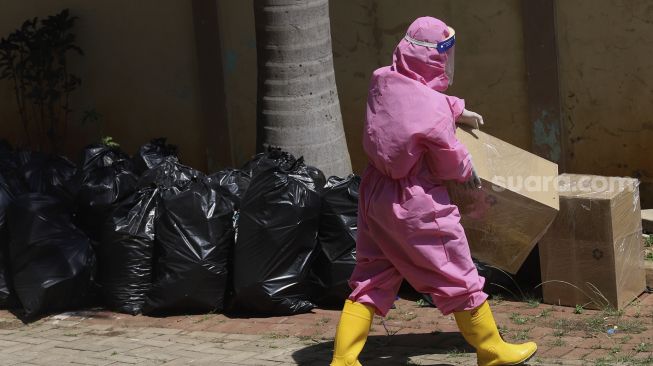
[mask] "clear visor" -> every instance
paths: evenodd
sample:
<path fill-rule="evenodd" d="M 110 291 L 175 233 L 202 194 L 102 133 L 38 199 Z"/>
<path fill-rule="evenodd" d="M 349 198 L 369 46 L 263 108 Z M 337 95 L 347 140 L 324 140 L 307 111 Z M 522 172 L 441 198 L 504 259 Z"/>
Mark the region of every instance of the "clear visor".
<path fill-rule="evenodd" d="M 445 73 L 448 78 L 448 81 L 449 85 L 452 85 L 454 77 L 455 63 L 455 47 L 451 47 L 450 49 L 446 51 Z"/>

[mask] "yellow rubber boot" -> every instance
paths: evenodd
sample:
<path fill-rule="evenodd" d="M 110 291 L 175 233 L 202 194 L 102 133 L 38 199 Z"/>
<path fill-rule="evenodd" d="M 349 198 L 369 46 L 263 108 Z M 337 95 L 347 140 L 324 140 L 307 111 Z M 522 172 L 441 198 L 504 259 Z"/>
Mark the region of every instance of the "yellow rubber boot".
<path fill-rule="evenodd" d="M 499 333 L 489 305 L 486 300 L 481 306 L 476 309 L 469 311 L 456 312 L 454 315 L 459 328 L 467 342 L 475 348 L 477 352 L 477 361 L 479 366 L 517 365 L 521 365 L 530 359 L 537 352 L 537 345 L 532 342 L 521 344 L 514 344 L 506 343 L 501 337 Z"/>
<path fill-rule="evenodd" d="M 368 336 L 374 313 L 374 309 L 370 306 L 348 300 L 346 300 L 336 332 L 334 356 L 330 366 L 361 366 L 358 357 L 363 348 Z"/>

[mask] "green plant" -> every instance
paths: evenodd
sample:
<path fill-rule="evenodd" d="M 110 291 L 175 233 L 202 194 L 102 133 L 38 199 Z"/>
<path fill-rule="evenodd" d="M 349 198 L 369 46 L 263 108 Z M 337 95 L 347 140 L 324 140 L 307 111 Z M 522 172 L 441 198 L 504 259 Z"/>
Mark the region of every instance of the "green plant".
<path fill-rule="evenodd" d="M 548 308 L 541 310 L 540 314 L 536 315 L 536 318 L 546 318 L 550 315 L 553 310 L 549 308 Z"/>
<path fill-rule="evenodd" d="M 416 318 L 417 318 L 417 314 L 416 314 L 413 312 L 404 312 L 406 313 L 402 313 L 401 316 L 402 320 L 406 321 L 410 321 Z"/>
<path fill-rule="evenodd" d="M 419 299 L 416 301 L 416 305 L 420 307 L 428 307 L 431 305 L 423 299 Z"/>
<path fill-rule="evenodd" d="M 557 337 L 561 337 L 567 334 L 568 332 L 568 330 L 562 329 L 555 329 L 553 335 Z"/>
<path fill-rule="evenodd" d="M 634 347 L 634 350 L 639 353 L 644 352 L 648 352 L 650 348 L 651 344 L 642 342 L 643 343 L 641 343 Z"/>
<path fill-rule="evenodd" d="M 530 297 L 531 298 L 527 298 L 527 306 L 530 308 L 536 308 L 540 306 L 540 301 L 539 299 Z"/>
<path fill-rule="evenodd" d="M 526 324 L 528 322 L 529 318 L 523 315 L 517 313 L 513 313 L 510 315 L 510 319 L 511 319 L 513 323 L 520 325 Z"/>
<path fill-rule="evenodd" d="M 77 17 L 71 17 L 67 8 L 59 13 L 41 20 L 35 18 L 25 21 L 20 28 L 0 40 L 0 80 L 8 80 L 12 83 L 20 118 L 26 137 L 27 144 L 39 150 L 43 150 L 48 146 L 55 152 L 64 144 L 71 110 L 70 105 L 70 95 L 81 83 L 81 79 L 70 72 L 68 65 L 68 55 L 72 52 L 82 56 L 82 51 L 75 43 L 75 36 L 72 30 Z"/>
<path fill-rule="evenodd" d="M 500 294 L 494 294 L 496 295 L 492 295 L 491 299 L 490 299 L 493 304 L 497 305 L 501 304 L 504 300 L 503 296 Z"/>
<path fill-rule="evenodd" d="M 583 306 L 581 305 L 576 305 L 574 311 L 575 314 L 582 314 L 584 310 Z"/>
<path fill-rule="evenodd" d="M 454 348 L 450 350 L 446 351 L 447 357 L 460 357 L 464 355 L 464 353 L 463 351 L 458 349 L 459 348 Z"/>
<path fill-rule="evenodd" d="M 624 344 L 628 342 L 633 338 L 631 337 L 633 336 L 627 335 L 625 336 L 620 339 L 619 338 L 619 343 Z"/>
<path fill-rule="evenodd" d="M 105 136 L 101 138 L 101 143 L 106 146 L 110 148 L 119 148 L 120 146 L 120 144 L 113 140 L 114 139 L 110 136 Z"/>

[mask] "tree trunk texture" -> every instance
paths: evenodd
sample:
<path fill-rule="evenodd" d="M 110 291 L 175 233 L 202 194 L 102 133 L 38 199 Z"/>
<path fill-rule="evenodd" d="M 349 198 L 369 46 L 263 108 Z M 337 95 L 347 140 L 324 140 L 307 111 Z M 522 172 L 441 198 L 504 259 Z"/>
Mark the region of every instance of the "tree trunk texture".
<path fill-rule="evenodd" d="M 320 168 L 327 177 L 331 175 L 345 176 L 352 171 L 350 158 L 346 143 L 334 73 L 330 28 L 328 0 L 254 0 L 258 64 L 257 127 L 257 148 L 260 152 L 269 146 L 278 147 L 304 158 L 306 163 Z"/>

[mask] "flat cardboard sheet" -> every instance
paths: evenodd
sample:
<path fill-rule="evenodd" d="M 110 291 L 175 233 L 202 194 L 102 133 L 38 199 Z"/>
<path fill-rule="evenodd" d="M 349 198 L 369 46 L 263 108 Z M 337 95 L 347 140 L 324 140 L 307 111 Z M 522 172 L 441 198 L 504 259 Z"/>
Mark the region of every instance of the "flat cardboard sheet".
<path fill-rule="evenodd" d="M 448 185 L 450 195 L 453 202 L 458 205 L 462 218 L 461 222 L 465 230 L 473 256 L 482 261 L 514 274 L 518 271 L 522 264 L 556 216 L 559 206 L 559 201 L 555 181 L 558 175 L 557 164 L 553 163 L 503 141 L 479 130 L 469 130 L 458 128 L 456 135 L 471 153 L 473 164 L 482 182 L 482 190 L 467 190 L 454 183 Z"/>

